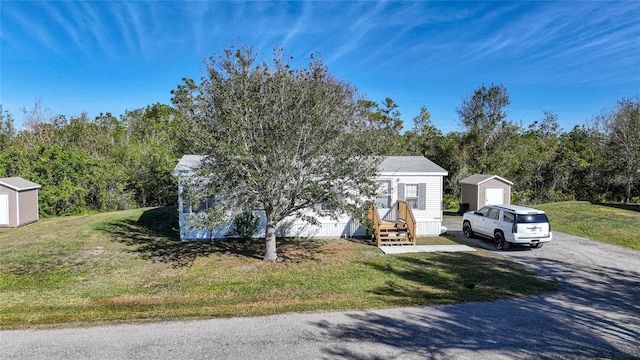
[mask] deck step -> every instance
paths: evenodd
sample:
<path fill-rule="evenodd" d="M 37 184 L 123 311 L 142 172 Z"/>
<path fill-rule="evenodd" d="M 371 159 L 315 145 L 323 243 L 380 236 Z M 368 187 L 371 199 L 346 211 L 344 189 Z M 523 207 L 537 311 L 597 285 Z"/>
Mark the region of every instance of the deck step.
<path fill-rule="evenodd" d="M 386 233 L 407 233 L 409 232 L 405 229 L 380 229 L 380 232 L 381 234 Z"/>
<path fill-rule="evenodd" d="M 401 224 L 381 224 L 380 227 L 380 229 L 407 229 L 407 227 Z"/>
<path fill-rule="evenodd" d="M 383 230 L 401 230 L 405 231 L 409 229 L 405 226 L 380 226 L 380 229 Z"/>

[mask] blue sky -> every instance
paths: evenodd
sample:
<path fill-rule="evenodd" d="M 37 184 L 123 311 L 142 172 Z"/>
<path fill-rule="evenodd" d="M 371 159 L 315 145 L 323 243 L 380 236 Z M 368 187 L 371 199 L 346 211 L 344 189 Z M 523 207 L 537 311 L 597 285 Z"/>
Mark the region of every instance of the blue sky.
<path fill-rule="evenodd" d="M 640 95 L 640 2 L 582 1 L 542 2 L 302 1 L 294 2 L 242 1 L 45 1 L 4 1 L 0 2 L 1 23 L 0 102 L 20 123 L 23 117 L 20 108 L 31 108 L 37 99 L 54 114 L 72 116 L 85 112 L 92 118 L 104 111 L 116 115 L 157 102 L 169 104 L 172 90 L 186 77 L 200 79 L 204 57 L 220 53 L 226 46 L 250 45 L 269 60 L 272 48 L 280 46 L 300 60 L 317 53 L 335 76 L 351 83 L 370 99 L 381 103 L 388 96 L 397 103 L 406 127 L 410 127 L 422 104 L 430 110 L 434 124 L 445 133 L 460 129 L 456 108 L 480 86 L 503 83 L 509 91 L 511 104 L 507 109 L 510 119 L 528 124 L 544 117 L 543 111 L 555 113 L 565 131 L 587 121 L 622 98 Z"/>

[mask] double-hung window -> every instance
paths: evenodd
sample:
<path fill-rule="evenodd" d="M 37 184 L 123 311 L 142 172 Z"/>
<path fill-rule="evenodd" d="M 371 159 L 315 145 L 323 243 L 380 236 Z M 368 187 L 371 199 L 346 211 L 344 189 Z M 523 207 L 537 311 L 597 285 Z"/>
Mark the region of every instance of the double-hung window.
<path fill-rule="evenodd" d="M 406 184 L 405 187 L 405 200 L 410 208 L 414 209 L 418 209 L 419 205 L 419 193 L 418 184 Z"/>
<path fill-rule="evenodd" d="M 379 190 L 376 200 L 376 208 L 391 208 L 391 181 L 377 181 Z"/>

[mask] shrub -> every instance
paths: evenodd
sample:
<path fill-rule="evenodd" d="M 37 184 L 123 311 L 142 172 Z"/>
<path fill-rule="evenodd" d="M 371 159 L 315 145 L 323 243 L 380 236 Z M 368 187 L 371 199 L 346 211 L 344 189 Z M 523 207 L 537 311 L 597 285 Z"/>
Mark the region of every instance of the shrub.
<path fill-rule="evenodd" d="M 244 211 L 243 213 L 235 217 L 233 221 L 233 228 L 231 231 L 231 236 L 237 236 L 245 240 L 251 239 L 256 232 L 258 228 L 260 220 L 258 216 L 254 215 L 251 211 Z"/>
<path fill-rule="evenodd" d="M 459 199 L 455 196 L 451 194 L 445 194 L 443 197 L 443 208 L 446 209 L 458 209 L 460 205 L 460 203 Z"/>

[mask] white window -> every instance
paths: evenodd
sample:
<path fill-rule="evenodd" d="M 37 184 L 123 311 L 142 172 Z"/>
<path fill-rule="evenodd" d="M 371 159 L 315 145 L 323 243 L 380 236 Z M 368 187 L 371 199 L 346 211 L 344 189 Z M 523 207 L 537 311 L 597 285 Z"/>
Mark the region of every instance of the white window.
<path fill-rule="evenodd" d="M 191 203 L 191 197 L 188 190 L 189 189 L 188 187 L 184 187 L 181 196 L 181 209 L 183 214 L 188 214 L 192 212 Z"/>
<path fill-rule="evenodd" d="M 376 199 L 376 208 L 391 208 L 391 181 L 377 181 L 379 189 L 377 198 Z"/>
<path fill-rule="evenodd" d="M 333 210 L 333 208 L 330 203 L 324 202 L 320 204 L 320 212 L 324 212 L 325 213 L 329 212 Z"/>
<path fill-rule="evenodd" d="M 410 208 L 414 209 L 418 209 L 419 203 L 419 193 L 418 184 L 406 184 L 405 187 L 405 200 Z"/>
<path fill-rule="evenodd" d="M 182 213 L 186 214 L 195 213 L 207 210 L 209 208 L 214 204 L 214 198 L 201 198 L 198 196 L 192 198 L 192 190 L 190 187 L 184 186 L 181 194 L 182 200 Z"/>

